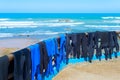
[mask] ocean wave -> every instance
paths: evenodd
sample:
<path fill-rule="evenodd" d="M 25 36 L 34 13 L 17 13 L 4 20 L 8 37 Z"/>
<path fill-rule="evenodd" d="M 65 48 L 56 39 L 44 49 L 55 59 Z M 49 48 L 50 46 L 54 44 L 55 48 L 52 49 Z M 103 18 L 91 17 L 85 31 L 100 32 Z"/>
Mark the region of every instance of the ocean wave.
<path fill-rule="evenodd" d="M 12 33 L 0 33 L 0 38 L 5 37 L 13 37 L 15 35 Z"/>
<path fill-rule="evenodd" d="M 37 31 L 33 32 L 22 33 L 16 34 L 19 35 L 23 35 L 21 36 L 30 35 L 55 35 L 64 33 L 66 32 L 61 32 L 49 31 Z"/>
<path fill-rule="evenodd" d="M 109 21 L 107 20 L 102 21 L 105 23 L 114 23 L 119 24 L 120 22 L 120 20 L 113 20 Z"/>
<path fill-rule="evenodd" d="M 40 23 L 39 25 L 43 26 L 54 27 L 69 26 L 70 26 L 83 25 L 85 23 L 83 22 L 76 22 L 72 23 Z"/>
<path fill-rule="evenodd" d="M 102 19 L 120 19 L 120 16 L 117 17 L 116 15 L 116 17 L 110 16 L 106 17 L 102 17 Z"/>
<path fill-rule="evenodd" d="M 85 25 L 85 27 L 89 27 L 98 28 L 120 28 L 120 25 L 111 26 L 109 25 Z"/>
<path fill-rule="evenodd" d="M 9 18 L 0 18 L 0 21 L 4 21 L 11 20 Z"/>
<path fill-rule="evenodd" d="M 19 33 L 0 33 L 0 38 L 9 37 L 22 36 L 31 36 L 44 35 L 45 36 L 46 35 L 50 35 L 48 36 L 52 35 L 56 35 L 66 33 L 64 32 L 58 32 L 46 31 L 42 32 L 34 31 L 36 32 L 31 32 Z"/>
<path fill-rule="evenodd" d="M 83 22 L 70 22 L 64 23 L 66 22 L 55 23 L 51 22 L 53 23 L 40 22 L 30 21 L 3 21 L 5 22 L 0 22 L 0 28 L 27 28 L 25 27 L 34 28 L 44 26 L 54 27 L 63 26 L 72 26 L 81 25 L 85 23 Z"/>
<path fill-rule="evenodd" d="M 75 22 L 75 20 L 69 19 L 51 19 L 49 20 L 43 20 L 40 22 L 45 22 L 50 23 L 48 22 L 52 23 L 50 22 L 59 23 L 66 23 L 70 22 L 68 23 Z"/>

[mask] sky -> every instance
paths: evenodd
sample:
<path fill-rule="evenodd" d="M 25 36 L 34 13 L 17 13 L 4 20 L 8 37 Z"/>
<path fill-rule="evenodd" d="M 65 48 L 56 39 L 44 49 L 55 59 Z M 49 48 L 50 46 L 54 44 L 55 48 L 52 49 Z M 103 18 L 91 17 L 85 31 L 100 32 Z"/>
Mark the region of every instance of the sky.
<path fill-rule="evenodd" d="M 0 0 L 0 13 L 120 13 L 120 0 Z"/>

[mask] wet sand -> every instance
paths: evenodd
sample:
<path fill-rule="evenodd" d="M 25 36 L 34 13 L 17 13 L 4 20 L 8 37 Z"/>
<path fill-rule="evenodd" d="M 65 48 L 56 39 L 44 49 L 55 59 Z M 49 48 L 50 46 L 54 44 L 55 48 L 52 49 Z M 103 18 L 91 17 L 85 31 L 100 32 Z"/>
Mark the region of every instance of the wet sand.
<path fill-rule="evenodd" d="M 52 79 L 55 80 L 120 80 L 120 57 L 116 59 L 115 58 L 111 60 L 105 61 L 106 60 L 98 61 L 93 61 L 93 63 L 83 62 L 85 63 L 78 63 L 73 65 L 71 64 L 69 65 L 61 71 L 59 71 L 61 72 Z"/>

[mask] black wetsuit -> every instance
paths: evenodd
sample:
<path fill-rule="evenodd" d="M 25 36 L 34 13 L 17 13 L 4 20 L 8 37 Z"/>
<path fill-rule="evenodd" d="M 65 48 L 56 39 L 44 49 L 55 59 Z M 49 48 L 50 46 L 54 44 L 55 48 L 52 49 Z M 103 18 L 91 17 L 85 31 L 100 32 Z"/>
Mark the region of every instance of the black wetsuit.
<path fill-rule="evenodd" d="M 14 80 L 31 80 L 31 55 L 30 51 L 26 48 L 24 49 L 23 49 L 19 51 L 13 53 L 14 55 Z"/>
<path fill-rule="evenodd" d="M 109 32 L 101 32 L 100 35 L 101 42 L 100 47 L 100 51 L 102 54 L 102 50 L 103 48 L 105 52 L 104 56 L 105 54 L 105 59 L 106 61 L 109 57 Z"/>
<path fill-rule="evenodd" d="M 49 58 L 47 51 L 45 42 L 41 42 L 39 43 L 40 47 L 40 73 L 43 74 L 46 70 L 48 68 Z"/>
<path fill-rule="evenodd" d="M 88 53 L 88 38 L 84 32 L 82 35 L 82 52 L 81 57 L 84 58 L 85 61 L 87 61 Z"/>
<path fill-rule="evenodd" d="M 73 52 L 72 54 L 73 50 L 73 45 L 72 41 L 71 37 L 72 39 L 72 34 L 66 34 L 66 44 L 65 45 L 66 49 L 65 47 L 66 51 L 66 63 L 68 63 L 69 55 L 71 54 L 72 56 Z"/>
<path fill-rule="evenodd" d="M 9 60 L 7 56 L 2 56 L 4 57 L 0 57 L 0 80 L 8 80 L 8 72 Z"/>
<path fill-rule="evenodd" d="M 117 57 L 117 52 L 119 52 L 119 46 L 117 36 L 117 34 L 114 30 L 112 33 L 113 35 L 114 45 L 115 51 L 116 49 L 115 54 L 116 59 Z"/>
<path fill-rule="evenodd" d="M 92 62 L 92 60 L 94 53 L 95 41 L 95 33 L 91 32 L 93 33 L 88 33 L 88 56 L 89 62 Z"/>

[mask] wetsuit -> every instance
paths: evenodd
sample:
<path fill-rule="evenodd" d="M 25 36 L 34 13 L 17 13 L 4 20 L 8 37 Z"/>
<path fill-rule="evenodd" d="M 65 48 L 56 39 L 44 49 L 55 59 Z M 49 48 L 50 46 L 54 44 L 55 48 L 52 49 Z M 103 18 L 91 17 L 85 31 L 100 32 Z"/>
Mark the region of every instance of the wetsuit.
<path fill-rule="evenodd" d="M 41 63 L 40 58 L 40 45 L 39 44 L 35 44 L 33 45 L 32 45 L 29 47 L 31 52 L 31 56 L 32 66 L 32 71 L 31 69 L 32 75 L 31 76 L 32 80 L 42 80 L 42 78 L 40 72 L 40 61 Z"/>
<path fill-rule="evenodd" d="M 60 53 L 58 47 L 59 42 L 60 44 L 59 38 L 58 41 L 55 37 L 54 39 L 55 45 L 55 56 L 54 60 L 56 69 L 59 73 L 60 63 Z"/>
<path fill-rule="evenodd" d="M 84 32 L 82 35 L 82 52 L 81 57 L 84 58 L 85 61 L 87 61 L 88 53 L 88 38 Z"/>
<path fill-rule="evenodd" d="M 109 33 L 107 32 L 100 32 L 99 34 L 101 41 L 99 49 L 100 53 L 101 54 L 102 54 L 102 50 L 103 48 L 105 52 L 104 56 L 105 54 L 105 57 L 106 61 L 109 57 L 108 54 L 109 56 L 109 43 L 108 45 L 109 39 Z"/>
<path fill-rule="evenodd" d="M 48 68 L 47 69 L 45 74 L 48 78 L 49 75 L 54 73 L 52 62 L 52 58 L 54 57 L 55 53 L 55 44 L 54 39 L 49 39 L 44 41 L 46 46 L 47 51 L 49 58 Z"/>
<path fill-rule="evenodd" d="M 102 32 L 96 31 L 95 34 L 95 44 L 96 54 L 96 58 L 99 59 L 100 62 L 101 60 L 102 53 L 100 48 L 101 42 L 100 33 Z"/>
<path fill-rule="evenodd" d="M 0 80 L 8 80 L 8 72 L 9 60 L 7 56 L 2 56 L 4 57 L 0 57 Z"/>
<path fill-rule="evenodd" d="M 88 34 L 88 56 L 89 62 L 92 62 L 92 60 L 94 53 L 95 41 L 95 33 L 93 32 L 89 33 Z"/>
<path fill-rule="evenodd" d="M 117 52 L 119 52 L 119 46 L 117 37 L 117 33 L 114 31 L 111 33 L 113 34 L 114 46 L 114 47 L 116 51 L 114 52 L 115 54 L 116 59 L 117 57 Z"/>
<path fill-rule="evenodd" d="M 47 51 L 45 42 L 41 41 L 43 42 L 37 43 L 41 46 L 40 49 L 40 72 L 42 75 L 43 78 L 44 76 L 44 71 L 45 73 L 48 67 L 49 59 L 49 57 Z"/>
<path fill-rule="evenodd" d="M 65 47 L 66 51 L 66 63 L 68 63 L 69 57 L 69 55 L 73 55 L 73 45 L 72 38 L 72 34 L 66 34 L 66 41 L 65 45 L 66 49 Z M 61 44 L 62 44 L 62 43 L 61 42 Z"/>
<path fill-rule="evenodd" d="M 30 51 L 26 48 L 24 49 L 23 49 L 19 51 L 13 53 L 14 55 L 14 80 L 31 80 L 31 56 Z"/>

